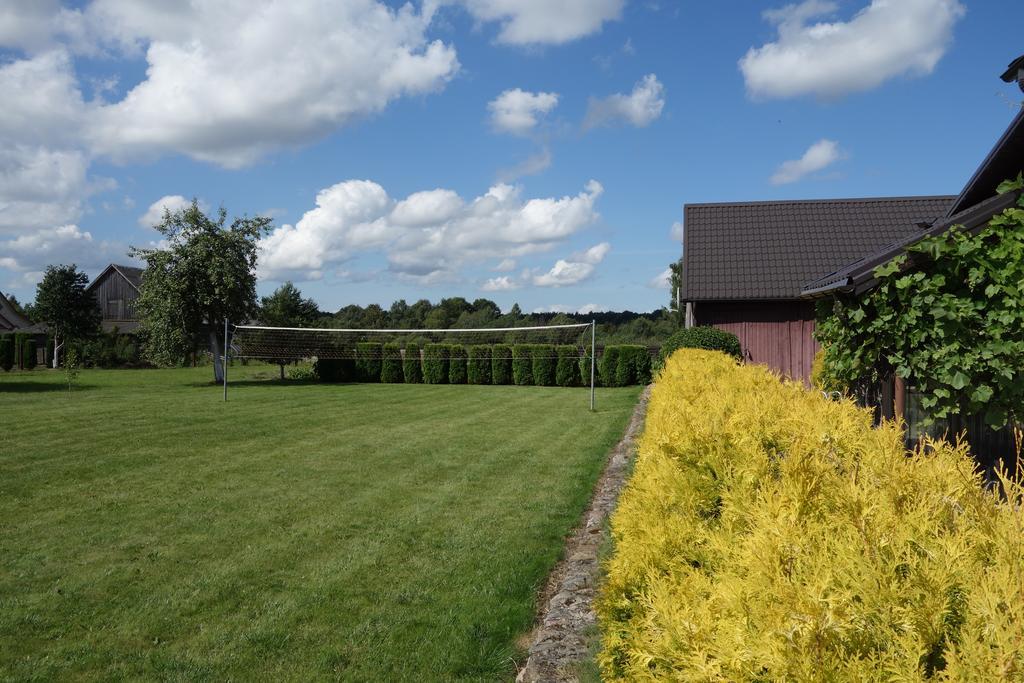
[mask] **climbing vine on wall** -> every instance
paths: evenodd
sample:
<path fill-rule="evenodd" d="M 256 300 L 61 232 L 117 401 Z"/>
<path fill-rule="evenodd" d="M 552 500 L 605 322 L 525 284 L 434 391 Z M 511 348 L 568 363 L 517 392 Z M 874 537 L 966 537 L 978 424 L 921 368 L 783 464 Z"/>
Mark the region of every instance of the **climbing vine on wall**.
<path fill-rule="evenodd" d="M 982 414 L 992 427 L 1004 426 L 1008 418 L 1024 418 L 1020 411 L 1024 403 L 1024 197 L 1018 196 L 1016 205 L 993 217 L 988 225 L 974 235 L 957 225 L 942 235 L 924 239 L 908 249 L 908 253 L 876 269 L 879 286 L 862 296 L 843 295 L 819 305 L 818 338 L 825 348 L 825 375 L 851 388 L 895 374 L 922 390 L 922 405 L 933 419 L 943 419 L 955 414 Z M 1024 176 L 1000 184 L 999 193 L 1020 192 L 1024 185 Z"/>

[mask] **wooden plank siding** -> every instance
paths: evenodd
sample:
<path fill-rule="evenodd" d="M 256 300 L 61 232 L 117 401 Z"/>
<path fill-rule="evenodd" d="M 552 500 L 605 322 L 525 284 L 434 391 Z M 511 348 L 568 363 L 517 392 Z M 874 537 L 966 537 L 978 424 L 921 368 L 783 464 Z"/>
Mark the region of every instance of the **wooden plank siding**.
<path fill-rule="evenodd" d="M 93 285 L 92 290 L 104 321 L 132 321 L 136 320 L 135 302 L 139 294 L 134 286 L 115 270 L 111 269 L 105 273 L 101 279 Z"/>
<path fill-rule="evenodd" d="M 814 304 L 806 301 L 769 301 L 705 302 L 695 303 L 694 317 L 696 324 L 712 326 L 735 334 L 739 339 L 745 357 L 748 362 L 761 363 L 791 378 L 809 382 L 811 374 L 814 357 L 820 347 L 813 337 L 815 325 Z"/>

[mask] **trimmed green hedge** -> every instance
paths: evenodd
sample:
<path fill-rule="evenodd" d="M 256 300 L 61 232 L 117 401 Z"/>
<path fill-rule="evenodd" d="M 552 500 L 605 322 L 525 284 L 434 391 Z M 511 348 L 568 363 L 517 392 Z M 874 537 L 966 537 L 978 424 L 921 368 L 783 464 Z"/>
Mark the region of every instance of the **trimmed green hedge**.
<path fill-rule="evenodd" d="M 618 347 L 618 360 L 616 370 L 616 385 L 621 386 L 629 386 L 638 384 L 645 385 L 651 381 L 651 358 L 647 348 L 639 345 L 623 345 Z"/>
<path fill-rule="evenodd" d="M 403 377 L 405 383 L 412 384 L 423 383 L 423 378 L 421 361 L 420 348 L 416 345 L 407 345 L 405 351 L 402 363 Z"/>
<path fill-rule="evenodd" d="M 538 386 L 554 386 L 556 378 L 556 367 L 557 363 L 556 350 L 555 346 L 550 344 L 539 344 L 533 346 L 532 353 L 532 371 L 534 384 Z"/>
<path fill-rule="evenodd" d="M 14 348 L 12 335 L 5 334 L 0 336 L 0 368 L 8 372 L 14 367 Z"/>
<path fill-rule="evenodd" d="M 375 383 L 380 382 L 381 378 L 382 366 L 383 345 L 378 342 L 361 342 L 356 344 L 356 364 L 358 381 L 368 383 Z"/>
<path fill-rule="evenodd" d="M 468 360 L 467 379 L 469 384 L 480 385 L 487 385 L 491 384 L 492 371 L 492 350 L 490 346 L 484 345 L 473 345 L 468 348 Z"/>
<path fill-rule="evenodd" d="M 24 341 L 22 355 L 24 369 L 31 370 L 35 368 L 37 364 L 37 346 L 36 341 L 32 338 L 28 338 Z"/>
<path fill-rule="evenodd" d="M 601 356 L 598 361 L 598 373 L 601 386 L 610 387 L 615 387 L 620 386 L 618 383 L 618 370 L 619 346 L 608 346 L 603 349 Z"/>
<path fill-rule="evenodd" d="M 555 376 L 555 385 L 563 387 L 570 387 L 579 386 L 581 382 L 578 353 L 576 346 L 566 345 L 559 345 L 556 350 L 557 360 Z"/>
<path fill-rule="evenodd" d="M 344 358 L 340 359 L 319 359 L 315 362 L 313 367 L 314 371 L 321 382 L 334 383 L 348 383 L 356 381 L 357 377 L 356 362 L 353 358 Z"/>
<path fill-rule="evenodd" d="M 496 344 L 491 349 L 491 380 L 494 385 L 507 385 L 512 383 L 512 347 L 505 344 Z"/>
<path fill-rule="evenodd" d="M 467 384 L 467 375 L 468 355 L 465 347 L 458 345 L 449 345 L 449 371 L 448 380 L 450 384 Z"/>
<path fill-rule="evenodd" d="M 664 344 L 661 349 L 660 356 L 662 363 L 676 351 L 681 348 L 693 348 L 720 351 L 739 359 L 743 358 L 742 349 L 738 337 L 734 334 L 709 326 L 699 326 L 681 330 L 672 335 Z"/>
<path fill-rule="evenodd" d="M 403 366 L 400 347 L 399 343 L 388 343 L 383 345 L 382 350 L 383 355 L 382 360 L 380 381 L 384 383 L 403 383 Z"/>
<path fill-rule="evenodd" d="M 423 367 L 423 379 L 425 384 L 444 384 L 448 382 L 449 366 L 449 344 L 429 343 L 424 346 Z"/>
<path fill-rule="evenodd" d="M 528 386 L 534 384 L 533 373 L 533 345 L 517 344 L 512 347 L 512 380 L 515 385 L 524 386 Z"/>

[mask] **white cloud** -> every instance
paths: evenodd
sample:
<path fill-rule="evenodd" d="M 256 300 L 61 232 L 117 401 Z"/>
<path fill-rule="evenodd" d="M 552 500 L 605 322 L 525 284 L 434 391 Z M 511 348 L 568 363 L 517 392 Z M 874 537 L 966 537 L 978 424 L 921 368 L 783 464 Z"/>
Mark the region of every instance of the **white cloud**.
<path fill-rule="evenodd" d="M 123 257 L 125 251 L 122 245 L 96 241 L 90 232 L 81 230 L 77 225 L 69 224 L 53 228 L 43 228 L 0 242 L 0 268 L 20 273 L 38 273 L 48 264 L 63 263 L 67 264 L 74 263 L 83 268 L 94 268 L 107 263 L 114 257 Z"/>
<path fill-rule="evenodd" d="M 504 91 L 488 104 L 493 128 L 497 131 L 517 135 L 526 135 L 532 132 L 539 122 L 539 118 L 552 110 L 558 104 L 559 98 L 558 93 L 544 92 L 528 92 L 517 88 Z"/>
<path fill-rule="evenodd" d="M 533 309 L 532 313 L 574 313 L 582 315 L 607 311 L 607 307 L 601 305 L 590 303 L 579 307 L 557 304 L 541 307 Z"/>
<path fill-rule="evenodd" d="M 144 214 L 138 218 L 138 223 L 141 227 L 150 228 L 162 222 L 164 216 L 165 210 L 174 213 L 190 205 L 192 202 L 181 195 L 167 195 L 152 203 Z"/>
<path fill-rule="evenodd" d="M 844 154 L 835 141 L 823 139 L 811 145 L 800 159 L 784 161 L 770 178 L 770 182 L 774 185 L 788 184 L 799 181 L 809 174 L 822 170 L 843 158 Z"/>
<path fill-rule="evenodd" d="M 584 122 L 585 129 L 618 123 L 625 123 L 639 127 L 645 127 L 661 116 L 665 103 L 664 94 L 665 90 L 655 74 L 649 74 L 636 84 L 631 94 L 615 94 L 602 99 L 591 98 Z"/>
<path fill-rule="evenodd" d="M 392 272 L 419 283 L 433 283 L 458 278 L 461 267 L 496 259 L 514 259 L 524 255 L 548 250 L 597 220 L 596 201 L 603 189 L 599 183 L 590 180 L 584 191 L 575 196 L 522 200 L 517 187 L 501 184 L 491 187 L 487 193 L 466 203 L 451 191 L 439 189 L 412 195 L 401 201 L 394 201 L 379 184 L 364 180 L 351 180 L 338 183 L 317 193 L 316 207 L 306 212 L 295 225 L 283 225 L 261 242 L 260 275 L 272 279 L 307 279 L 311 274 L 369 252 L 385 254 Z"/>
<path fill-rule="evenodd" d="M 96 4 L 94 14 L 103 16 L 107 39 L 123 45 L 145 45 L 146 77 L 120 101 L 98 107 L 88 129 L 92 148 L 117 160 L 174 152 L 227 167 L 245 166 L 271 150 L 308 143 L 357 118 L 380 111 L 396 98 L 439 91 L 459 68 L 454 48 L 439 41 L 428 42 L 424 34 L 431 20 L 431 11 L 417 12 L 410 3 L 395 10 L 376 0 L 304 0 L 237 0 L 199 3 L 163 8 L 158 2 L 143 6 L 123 0 L 110 0 Z"/>
<path fill-rule="evenodd" d="M 563 44 L 599 31 L 605 22 L 620 19 L 625 0 L 516 0 L 450 0 L 459 2 L 480 22 L 498 21 L 501 25 L 497 40 L 501 43 L 519 45 L 542 44 Z"/>
<path fill-rule="evenodd" d="M 0 234 L 7 234 L 27 232 L 76 220 L 82 213 L 84 198 L 95 189 L 86 178 L 87 161 L 79 151 L 53 150 L 37 146 L 14 144 L 0 146 Z"/>
<path fill-rule="evenodd" d="M 492 269 L 499 272 L 509 272 L 515 269 L 517 264 L 514 259 L 505 258 Z"/>
<path fill-rule="evenodd" d="M 610 249 L 610 244 L 606 242 L 594 246 L 584 252 L 571 255 L 568 260 L 559 259 L 548 272 L 533 276 L 532 281 L 535 286 L 544 287 L 558 287 L 576 285 L 591 277 L 596 270 L 596 266 L 602 262 Z"/>
<path fill-rule="evenodd" d="M 583 314 L 587 314 L 604 312 L 608 310 L 607 306 L 590 303 L 583 306 L 578 309 L 576 313 Z"/>
<path fill-rule="evenodd" d="M 681 222 L 676 222 L 671 225 L 670 231 L 670 237 L 673 241 L 682 242 L 684 237 L 684 224 Z"/>
<path fill-rule="evenodd" d="M 824 0 L 807 0 L 765 13 L 765 18 L 777 26 L 778 40 L 749 50 L 739 63 L 749 95 L 760 98 L 792 97 L 809 94 L 828 99 L 871 89 L 896 76 L 930 74 L 952 41 L 953 26 L 966 12 L 959 0 L 873 0 L 848 21 L 808 23 L 814 18 L 834 14 L 838 9 L 838 3 Z"/>
<path fill-rule="evenodd" d="M 666 268 L 666 269 L 653 278 L 648 284 L 649 287 L 657 289 L 663 289 L 667 290 L 671 288 L 671 279 L 672 273 L 670 268 Z"/>
<path fill-rule="evenodd" d="M 524 176 L 534 175 L 543 171 L 550 167 L 553 160 L 552 155 L 549 149 L 545 147 L 544 149 L 528 157 L 521 162 L 510 167 L 499 170 L 497 176 L 499 181 L 505 183 L 512 182 Z"/>
<path fill-rule="evenodd" d="M 501 277 L 491 278 L 484 282 L 480 287 L 481 291 L 488 292 L 511 291 L 519 288 L 520 284 L 515 280 L 509 276 L 499 276 Z"/>

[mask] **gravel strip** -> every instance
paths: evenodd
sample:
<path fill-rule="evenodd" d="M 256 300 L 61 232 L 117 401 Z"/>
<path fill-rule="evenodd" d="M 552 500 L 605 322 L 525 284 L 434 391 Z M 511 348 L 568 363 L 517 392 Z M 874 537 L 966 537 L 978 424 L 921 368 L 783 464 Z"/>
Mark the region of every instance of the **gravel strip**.
<path fill-rule="evenodd" d="M 524 683 L 544 681 L 576 682 L 576 665 L 590 657 L 588 632 L 592 632 L 596 618 L 592 607 L 599 573 L 598 552 L 604 540 L 605 521 L 615 506 L 619 492 L 624 484 L 635 449 L 635 439 L 642 431 L 650 389 L 649 385 L 643 392 L 631 418 L 625 434 L 612 451 L 581 524 L 567 542 L 563 560 L 553 569 L 540 603 L 545 605 L 533 634 L 528 659 L 515 680 Z"/>

